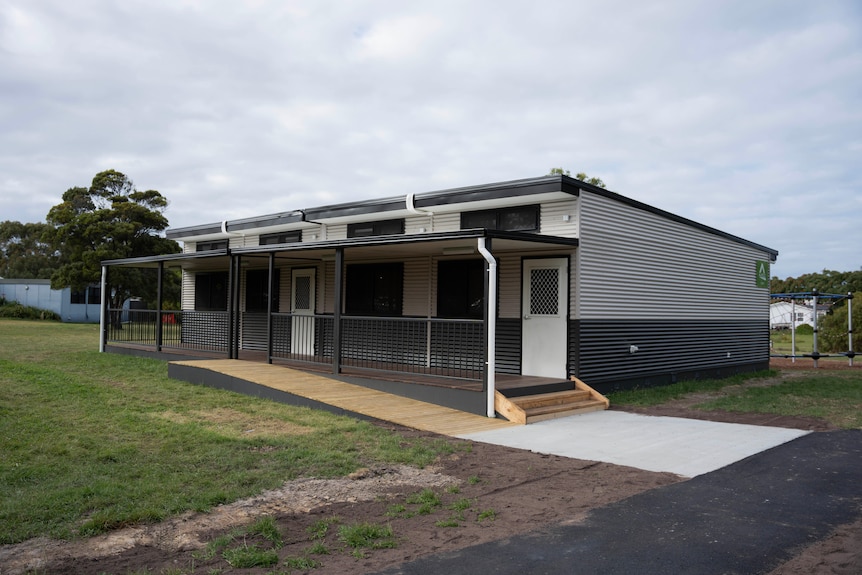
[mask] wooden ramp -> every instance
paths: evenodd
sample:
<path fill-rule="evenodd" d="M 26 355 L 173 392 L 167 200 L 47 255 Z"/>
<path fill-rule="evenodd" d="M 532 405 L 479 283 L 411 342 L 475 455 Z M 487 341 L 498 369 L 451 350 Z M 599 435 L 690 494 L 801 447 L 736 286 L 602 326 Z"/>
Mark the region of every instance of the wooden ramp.
<path fill-rule="evenodd" d="M 452 436 L 461 435 L 513 426 L 518 424 L 502 419 L 486 417 L 399 396 L 343 382 L 320 375 L 275 365 L 238 360 L 218 359 L 214 360 L 197 360 L 170 362 L 173 364 L 211 371 L 336 407 L 347 411 L 417 429 Z"/>

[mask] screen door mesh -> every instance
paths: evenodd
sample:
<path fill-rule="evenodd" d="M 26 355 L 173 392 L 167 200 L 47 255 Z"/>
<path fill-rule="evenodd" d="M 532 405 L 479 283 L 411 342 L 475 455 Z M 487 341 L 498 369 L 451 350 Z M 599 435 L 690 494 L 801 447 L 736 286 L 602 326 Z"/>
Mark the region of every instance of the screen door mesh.
<path fill-rule="evenodd" d="M 558 315 L 559 295 L 559 269 L 553 268 L 547 268 L 545 269 L 532 269 L 530 280 L 530 315 Z"/>
<path fill-rule="evenodd" d="M 307 276 L 299 276 L 295 278 L 294 308 L 298 310 L 306 310 L 310 309 L 311 293 L 310 287 L 311 283 L 311 278 Z"/>

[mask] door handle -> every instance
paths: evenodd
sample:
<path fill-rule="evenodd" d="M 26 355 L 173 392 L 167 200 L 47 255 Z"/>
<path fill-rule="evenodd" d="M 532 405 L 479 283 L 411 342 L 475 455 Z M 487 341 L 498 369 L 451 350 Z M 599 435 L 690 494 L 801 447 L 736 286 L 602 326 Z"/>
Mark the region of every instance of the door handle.
<path fill-rule="evenodd" d="M 530 317 L 532 316 L 525 314 L 523 318 L 524 320 L 528 320 L 532 318 Z"/>

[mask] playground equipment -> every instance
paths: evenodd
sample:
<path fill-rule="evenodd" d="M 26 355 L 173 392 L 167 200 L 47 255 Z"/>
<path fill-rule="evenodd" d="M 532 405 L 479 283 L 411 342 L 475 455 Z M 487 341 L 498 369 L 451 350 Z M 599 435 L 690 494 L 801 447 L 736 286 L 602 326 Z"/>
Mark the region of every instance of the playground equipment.
<path fill-rule="evenodd" d="M 809 357 L 813 359 L 814 367 L 818 368 L 818 359 L 826 357 L 846 356 L 848 358 L 849 366 L 853 366 L 855 354 L 853 347 L 852 308 L 853 293 L 843 294 L 821 294 L 816 289 L 808 292 L 769 294 L 773 300 L 790 300 L 792 305 L 791 338 L 791 354 L 770 354 L 771 357 L 791 358 L 793 362 L 799 357 Z M 818 347 L 818 300 L 832 300 L 832 305 L 844 299 L 847 299 L 848 313 L 848 352 L 829 354 L 820 354 Z M 813 311 L 813 348 L 811 354 L 796 354 L 796 328 L 797 324 L 795 306 L 797 300 L 811 300 Z"/>

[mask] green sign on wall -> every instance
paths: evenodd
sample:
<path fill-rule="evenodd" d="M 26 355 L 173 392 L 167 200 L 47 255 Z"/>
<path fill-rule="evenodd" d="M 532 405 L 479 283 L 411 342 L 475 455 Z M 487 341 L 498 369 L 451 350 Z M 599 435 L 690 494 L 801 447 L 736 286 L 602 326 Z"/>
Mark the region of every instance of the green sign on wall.
<path fill-rule="evenodd" d="M 769 262 L 765 261 L 757 260 L 756 263 L 756 287 L 761 288 L 769 288 L 770 277 L 769 272 Z"/>

